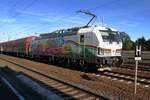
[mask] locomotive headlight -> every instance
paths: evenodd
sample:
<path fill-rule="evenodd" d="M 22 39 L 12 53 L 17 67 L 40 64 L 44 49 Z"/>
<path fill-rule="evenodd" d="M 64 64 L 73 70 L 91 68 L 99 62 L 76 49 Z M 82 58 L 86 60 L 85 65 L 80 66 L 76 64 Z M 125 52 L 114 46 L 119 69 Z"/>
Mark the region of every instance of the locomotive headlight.
<path fill-rule="evenodd" d="M 98 48 L 98 55 L 102 55 L 104 52 L 105 51 L 101 48 Z"/>
<path fill-rule="evenodd" d="M 117 49 L 116 52 L 117 54 L 121 54 L 122 49 L 121 51 L 121 49 Z"/>

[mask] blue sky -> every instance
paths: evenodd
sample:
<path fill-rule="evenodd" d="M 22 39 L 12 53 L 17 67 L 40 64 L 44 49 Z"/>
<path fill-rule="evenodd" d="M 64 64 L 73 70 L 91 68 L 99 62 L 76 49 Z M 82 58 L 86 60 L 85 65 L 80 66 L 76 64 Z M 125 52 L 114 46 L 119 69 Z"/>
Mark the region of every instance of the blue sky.
<path fill-rule="evenodd" d="M 104 19 L 104 23 L 106 27 L 107 26 L 115 28 L 120 31 L 123 31 L 128 32 L 132 40 L 136 40 L 138 38 L 142 36 L 146 37 L 146 40 L 150 38 L 150 0 L 1 0 L 0 7 L 0 42 L 24 37 L 32 35 L 38 35 L 39 33 L 50 32 L 58 29 L 74 27 L 75 26 L 81 26 L 85 24 L 86 24 L 90 17 L 82 14 L 77 14 L 76 11 L 81 9 L 88 10 L 94 13 L 98 16 L 96 23 L 97 25 L 101 25 L 101 20 L 103 15 Z"/>

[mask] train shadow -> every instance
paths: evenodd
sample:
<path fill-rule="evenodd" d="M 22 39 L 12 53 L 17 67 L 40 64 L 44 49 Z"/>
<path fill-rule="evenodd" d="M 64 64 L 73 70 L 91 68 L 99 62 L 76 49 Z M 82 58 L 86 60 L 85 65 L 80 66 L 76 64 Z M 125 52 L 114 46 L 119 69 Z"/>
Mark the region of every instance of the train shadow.
<path fill-rule="evenodd" d="M 68 98 L 72 100 L 74 100 L 76 99 L 71 96 L 63 92 L 62 92 L 58 89 L 57 88 L 47 84 L 48 83 L 46 83 L 42 81 L 40 80 L 42 79 L 37 79 L 32 76 L 30 76 L 30 75 L 23 72 L 24 71 L 19 71 L 19 72 L 12 69 L 6 66 L 1 68 L 0 69 L 0 74 L 3 73 L 7 74 L 8 76 L 13 78 L 14 77 L 19 77 L 17 76 L 22 75 L 30 79 L 34 82 L 36 83 L 41 87 L 47 90 L 47 91 L 51 91 L 50 92 L 55 94 L 63 98 L 67 97 Z M 33 91 L 36 92 L 37 98 L 36 96 L 35 100 L 47 100 L 46 97 L 47 96 L 42 95 L 42 98 L 41 95 L 39 92 L 40 91 L 37 91 L 33 90 L 35 87 L 32 87 L 23 82 L 20 82 L 25 85 L 27 85 L 25 86 L 29 89 L 27 90 L 31 90 L 31 91 L 25 91 L 28 92 L 34 95 L 35 98 L 35 94 L 34 94 L 30 92 Z M 51 79 L 49 80 L 54 80 L 59 82 L 62 83 L 69 85 L 69 84 L 62 81 L 54 78 L 50 76 L 46 75 L 36 71 L 26 68 L 26 70 L 28 70 L 32 72 L 42 76 Z M 50 97 L 52 94 L 49 94 Z M 30 99 L 32 98 L 27 98 Z M 32 83 L 31 81 L 30 83 Z"/>
<path fill-rule="evenodd" d="M 12 69 L 7 66 L 2 66 L 4 67 L 0 67 L 0 73 L 2 77 L 6 79 L 9 83 L 10 84 L 14 87 L 17 92 L 18 93 L 27 100 L 45 100 L 45 97 L 39 94 L 35 91 L 33 91 L 33 89 L 27 85 L 17 78 L 19 75 L 24 75 L 22 74 L 26 75 L 24 73 L 20 71 L 21 72 L 16 71 Z"/>
<path fill-rule="evenodd" d="M 76 64 L 72 64 L 68 65 L 67 63 L 59 63 L 55 62 L 53 63 L 49 63 L 48 61 L 40 59 L 41 58 L 36 58 L 32 59 L 34 58 L 25 57 L 17 56 L 18 58 L 29 60 L 36 62 L 44 63 L 45 64 L 52 65 L 58 67 L 64 68 L 67 69 L 74 70 L 87 73 L 92 73 L 97 72 L 97 70 L 93 68 L 92 67 L 94 66 L 88 66 L 90 67 L 92 68 L 90 68 L 85 70 L 81 69 L 80 65 Z M 10 56 L 16 57 L 16 56 L 12 55 Z M 7 55 L 9 56 L 11 55 Z"/>

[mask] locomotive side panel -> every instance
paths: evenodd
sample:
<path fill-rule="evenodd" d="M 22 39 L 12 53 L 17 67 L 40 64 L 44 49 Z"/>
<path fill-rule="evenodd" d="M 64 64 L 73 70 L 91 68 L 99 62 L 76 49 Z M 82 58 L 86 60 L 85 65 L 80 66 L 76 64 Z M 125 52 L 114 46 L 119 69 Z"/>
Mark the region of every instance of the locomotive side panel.
<path fill-rule="evenodd" d="M 73 35 L 60 36 L 53 38 L 41 38 L 34 40 L 31 44 L 30 49 L 30 53 L 33 57 L 33 55 L 40 56 L 53 56 L 66 58 L 75 59 L 82 59 L 86 61 L 87 62 L 91 63 L 95 63 L 96 56 L 95 53 L 97 52 L 97 48 L 96 48 L 99 43 L 98 44 L 98 40 L 95 34 L 92 32 L 86 31 L 88 32 L 81 31 L 80 33 Z M 82 37 L 84 34 L 84 38 Z"/>

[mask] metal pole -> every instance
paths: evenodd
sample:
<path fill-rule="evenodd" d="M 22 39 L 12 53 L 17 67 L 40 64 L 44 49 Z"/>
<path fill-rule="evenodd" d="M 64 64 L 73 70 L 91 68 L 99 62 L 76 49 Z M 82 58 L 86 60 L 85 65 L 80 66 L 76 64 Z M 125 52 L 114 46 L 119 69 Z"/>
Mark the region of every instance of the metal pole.
<path fill-rule="evenodd" d="M 104 17 L 102 15 L 102 26 L 104 26 Z"/>
<path fill-rule="evenodd" d="M 138 60 L 136 60 L 136 64 L 135 75 L 135 87 L 134 94 L 136 94 L 137 90 L 137 76 L 138 64 Z"/>

